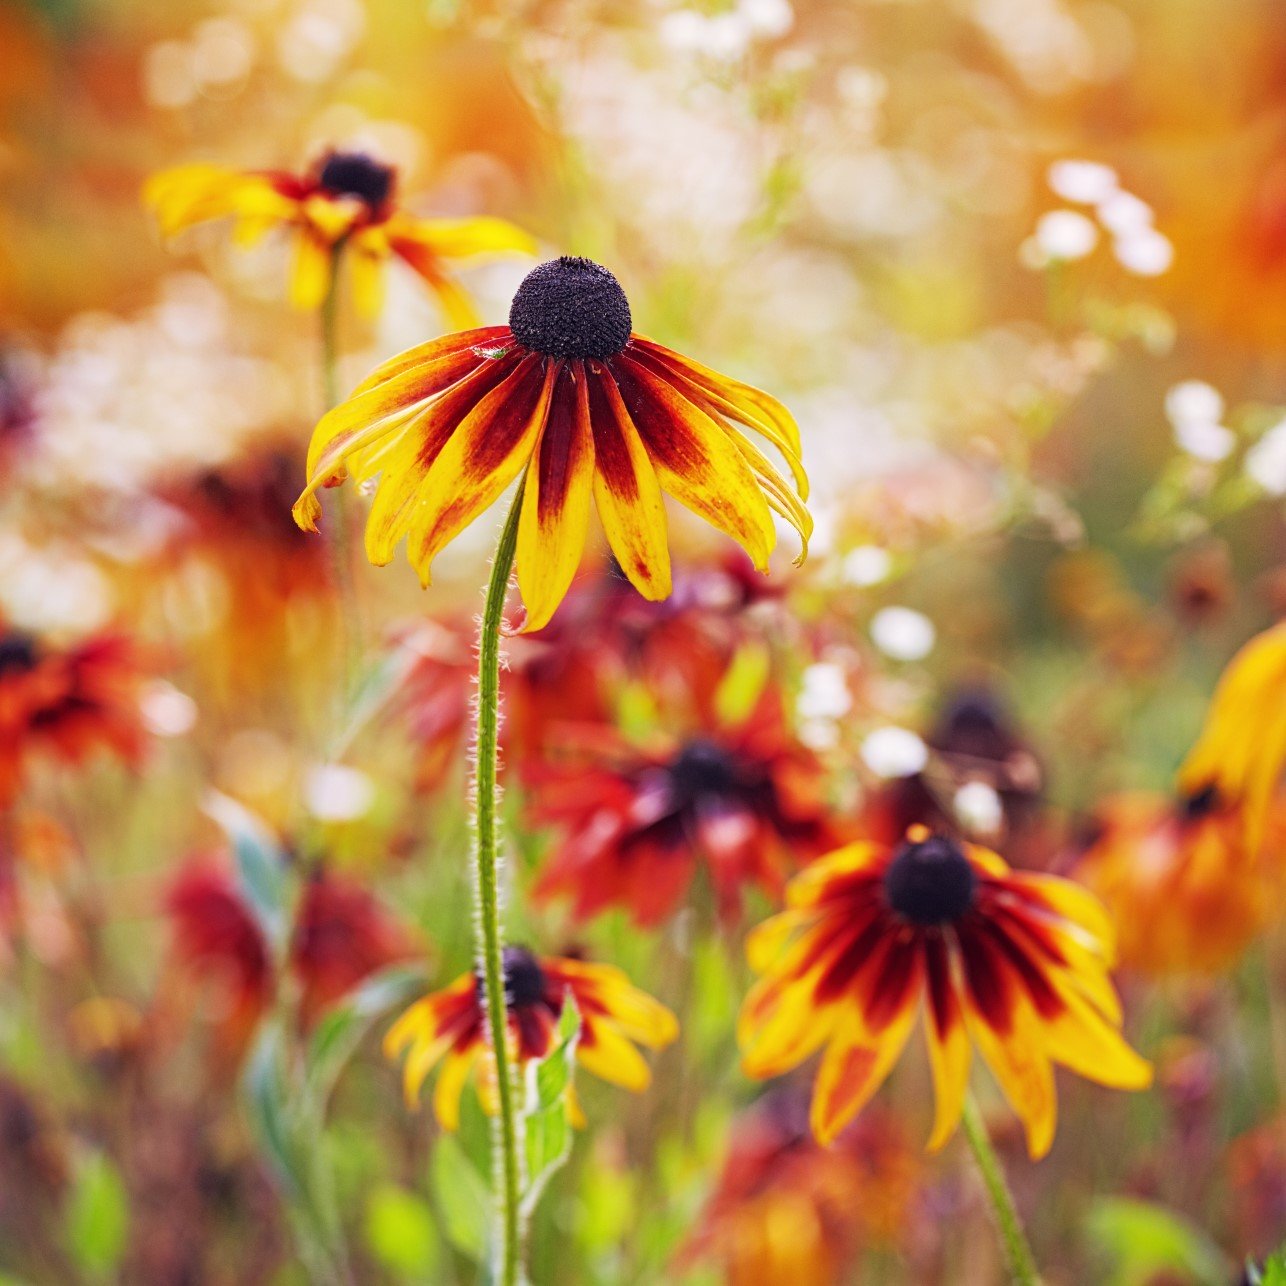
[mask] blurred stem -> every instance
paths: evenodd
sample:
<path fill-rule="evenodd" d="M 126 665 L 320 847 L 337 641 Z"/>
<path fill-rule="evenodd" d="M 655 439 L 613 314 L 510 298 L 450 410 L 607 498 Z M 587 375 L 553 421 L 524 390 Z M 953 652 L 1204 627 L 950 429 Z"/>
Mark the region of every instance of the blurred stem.
<path fill-rule="evenodd" d="M 993 1148 L 976 1103 L 971 1094 L 967 1093 L 962 1114 L 963 1128 L 982 1178 L 1001 1239 L 1011 1280 L 1018 1286 L 1039 1286 L 1039 1278 L 1033 1255 L 998 1158 Z"/>
<path fill-rule="evenodd" d="M 349 547 L 351 519 L 348 488 L 336 487 L 332 490 L 335 522 L 328 539 L 334 581 L 339 599 L 340 615 L 339 630 L 343 671 L 340 727 L 348 695 L 355 680 L 360 631 L 360 624 Z M 328 285 L 319 312 L 323 411 L 328 413 L 338 402 L 338 286 L 343 250 L 343 241 L 332 249 Z"/>
<path fill-rule="evenodd" d="M 499 1286 L 516 1286 L 522 1279 L 521 1185 L 516 1094 L 507 1042 L 501 929 L 497 871 L 497 769 L 499 706 L 499 646 L 504 604 L 515 556 L 524 485 L 521 479 L 498 543 L 485 600 L 479 640 L 479 673 L 473 803 L 475 830 L 474 864 L 477 913 L 481 928 L 484 987 L 489 1038 L 495 1060 L 499 1112 L 493 1123 L 494 1165 L 502 1236 L 497 1281 Z"/>

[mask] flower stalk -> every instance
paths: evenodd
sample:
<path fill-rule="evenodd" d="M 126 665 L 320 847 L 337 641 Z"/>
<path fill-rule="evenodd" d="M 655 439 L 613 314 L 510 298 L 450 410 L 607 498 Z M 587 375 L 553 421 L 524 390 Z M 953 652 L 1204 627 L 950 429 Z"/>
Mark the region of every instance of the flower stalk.
<path fill-rule="evenodd" d="M 1002 1245 L 1011 1281 L 1017 1286 L 1039 1286 L 1039 1276 L 1032 1251 L 1001 1167 L 972 1094 L 967 1093 L 962 1114 L 962 1125 L 983 1181 Z"/>
<path fill-rule="evenodd" d="M 475 901 L 481 936 L 481 957 L 488 1037 L 495 1063 L 499 1112 L 493 1120 L 494 1181 L 500 1231 L 496 1280 L 500 1286 L 518 1286 L 522 1279 L 521 1163 L 519 1149 L 520 1108 L 508 1043 L 498 879 L 497 779 L 499 708 L 499 648 L 504 604 L 515 559 L 524 487 L 522 479 L 501 534 L 491 570 L 480 630 L 473 795 Z"/>

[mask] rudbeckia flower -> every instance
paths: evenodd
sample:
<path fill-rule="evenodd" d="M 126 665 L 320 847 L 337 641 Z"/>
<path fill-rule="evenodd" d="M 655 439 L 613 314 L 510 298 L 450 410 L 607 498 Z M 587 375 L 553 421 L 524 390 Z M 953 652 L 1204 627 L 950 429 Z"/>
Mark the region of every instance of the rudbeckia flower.
<path fill-rule="evenodd" d="M 564 597 L 581 560 L 593 499 L 611 548 L 624 573 L 645 598 L 662 599 L 672 591 L 663 491 L 740 543 L 763 572 L 776 540 L 773 511 L 785 516 L 806 542 L 813 526 L 801 499 L 808 494 L 796 423 L 780 402 L 633 332 L 629 302 L 613 274 L 587 259 L 564 257 L 533 269 L 515 293 L 508 325 L 463 331 L 412 349 L 384 364 L 317 425 L 309 450 L 306 488 L 293 509 L 299 525 L 314 531 L 321 512 L 316 491 L 352 475 L 359 483 L 381 475 L 366 529 L 366 552 L 372 563 L 384 566 L 405 537 L 411 563 L 427 586 L 434 556 L 523 473 L 516 569 L 530 631 L 544 626 Z M 752 429 L 779 450 L 789 465 L 800 497 L 737 425 Z"/>
<path fill-rule="evenodd" d="M 30 758 L 46 756 L 76 766 L 97 750 L 108 750 L 132 766 L 140 763 L 147 742 L 142 712 L 142 700 L 148 677 L 142 653 L 130 639 L 115 633 L 99 634 L 67 648 L 54 647 L 23 631 L 5 630 L 0 622 L 0 808 L 13 800 Z"/>
<path fill-rule="evenodd" d="M 1231 660 L 1216 689 L 1201 734 L 1179 770 L 1179 791 L 1192 798 L 1212 789 L 1225 804 L 1242 808 L 1250 850 L 1257 851 L 1262 841 L 1267 814 L 1286 761 L 1286 623 L 1282 623 L 1253 638 Z"/>
<path fill-rule="evenodd" d="M 668 1009 L 632 985 L 622 971 L 612 966 L 567 958 L 537 956 L 523 947 L 504 948 L 504 989 L 509 1037 L 518 1064 L 545 1057 L 551 1050 L 566 997 L 572 996 L 582 1019 L 575 1057 L 587 1071 L 606 1081 L 637 1092 L 647 1089 L 652 1073 L 635 1045 L 658 1050 L 678 1036 L 677 1020 Z M 486 1039 L 481 979 L 471 971 L 410 1007 L 388 1031 L 384 1043 L 385 1056 L 395 1060 L 405 1055 L 404 1088 L 408 1106 L 416 1106 L 425 1077 L 441 1062 L 433 1099 L 435 1114 L 444 1130 L 458 1127 L 460 1094 L 476 1064 L 483 1062 L 478 1084 L 484 1107 L 494 1115 L 496 1093 L 494 1063 Z"/>
<path fill-rule="evenodd" d="M 534 239 L 513 225 L 497 218 L 432 219 L 412 216 L 395 203 L 396 170 L 363 153 L 331 151 L 302 176 L 283 171 L 239 172 L 200 162 L 157 173 L 144 187 L 144 202 L 154 210 L 163 236 L 170 237 L 197 224 L 228 217 L 235 220 L 234 238 L 240 245 L 250 245 L 275 228 L 287 228 L 293 236 L 293 264 L 290 280 L 290 301 L 300 309 L 317 310 L 331 288 L 335 251 L 342 245 L 350 265 L 358 311 L 374 316 L 382 299 L 382 269 L 389 257 L 397 256 L 419 274 L 433 290 L 454 326 L 476 325 L 476 313 L 467 295 L 449 274 L 451 261 L 504 252 L 535 253 Z"/>
<path fill-rule="evenodd" d="M 1280 902 L 1267 864 L 1246 851 L 1244 826 L 1237 810 L 1221 803 L 1212 788 L 1197 796 L 1180 801 L 1159 793 L 1134 793 L 1109 798 L 1096 810 L 1094 834 L 1076 869 L 1076 875 L 1103 900 L 1119 927 L 1121 965 L 1153 975 L 1215 973 L 1232 964 L 1263 929 Z M 1286 813 L 1277 807 L 1268 820 L 1271 850 L 1286 840 Z"/>
<path fill-rule="evenodd" d="M 747 941 L 751 967 L 763 976 L 747 996 L 737 1025 L 745 1072 L 753 1077 L 779 1076 L 825 1046 L 814 1088 L 810 1123 L 820 1142 L 830 1143 L 874 1094 L 900 1056 L 921 1006 L 938 1105 L 929 1148 L 941 1147 L 956 1129 L 966 1094 L 972 1046 L 976 1045 L 1026 1128 L 1029 1151 L 1035 1159 L 1047 1153 L 1054 1136 L 1057 1109 L 1051 1063 L 1059 1063 L 1094 1081 L 1119 1088 L 1143 1088 L 1151 1082 L 1151 1068 L 1120 1037 L 1121 1007 L 1108 975 L 1112 948 L 1109 918 L 1091 894 L 1067 880 L 1015 871 L 991 851 L 913 827 L 899 847 L 858 842 L 812 864 L 790 883 L 786 910 L 761 925 Z"/>
<path fill-rule="evenodd" d="M 797 858 L 822 852 L 838 840 L 830 825 L 821 762 L 788 731 L 779 694 L 770 687 L 745 719 L 725 724 L 710 716 L 684 736 L 659 735 L 647 745 L 633 745 L 607 725 L 568 730 L 565 754 L 525 767 L 534 822 L 555 824 L 561 830 L 535 888 L 537 898 L 570 896 L 572 916 L 582 921 L 617 903 L 645 927 L 662 921 L 678 907 L 700 866 L 706 868 L 722 915 L 735 916 L 747 888 L 756 886 L 777 894 Z"/>

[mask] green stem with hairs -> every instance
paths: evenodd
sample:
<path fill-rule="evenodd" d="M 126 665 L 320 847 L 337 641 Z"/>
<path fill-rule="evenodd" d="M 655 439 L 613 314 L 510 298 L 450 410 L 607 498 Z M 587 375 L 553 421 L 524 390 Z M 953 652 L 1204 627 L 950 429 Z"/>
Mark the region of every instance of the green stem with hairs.
<path fill-rule="evenodd" d="M 998 1158 L 993 1148 L 976 1103 L 970 1093 L 966 1097 L 962 1117 L 963 1128 L 981 1175 L 1000 1236 L 1011 1280 L 1017 1286 L 1039 1286 L 1039 1276 L 1033 1255 Z"/>
<path fill-rule="evenodd" d="M 495 1180 L 500 1233 L 497 1286 L 517 1286 L 522 1280 L 522 1223 L 520 1209 L 522 1175 L 519 1142 L 520 1109 L 508 1045 L 498 882 L 497 807 L 497 771 L 499 708 L 499 649 L 504 603 L 514 562 L 524 486 L 521 480 L 501 535 L 492 566 L 480 630 L 473 802 L 475 895 L 482 940 L 482 963 L 488 1034 L 495 1061 L 499 1111 L 493 1123 Z"/>

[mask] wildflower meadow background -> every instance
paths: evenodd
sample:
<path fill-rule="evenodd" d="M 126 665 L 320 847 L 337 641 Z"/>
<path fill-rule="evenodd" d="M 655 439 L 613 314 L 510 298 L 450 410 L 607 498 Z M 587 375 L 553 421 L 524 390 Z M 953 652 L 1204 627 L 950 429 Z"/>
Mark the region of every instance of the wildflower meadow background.
<path fill-rule="evenodd" d="M 357 1286 L 406 1283 L 737 1286 L 1286 1283 L 1286 624 L 1286 20 L 1272 0 L 176 0 L 0 0 L 0 1286 Z"/>

